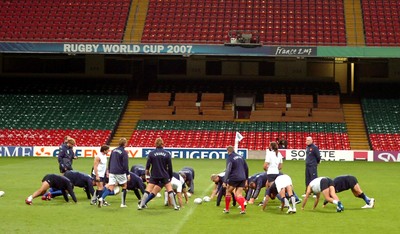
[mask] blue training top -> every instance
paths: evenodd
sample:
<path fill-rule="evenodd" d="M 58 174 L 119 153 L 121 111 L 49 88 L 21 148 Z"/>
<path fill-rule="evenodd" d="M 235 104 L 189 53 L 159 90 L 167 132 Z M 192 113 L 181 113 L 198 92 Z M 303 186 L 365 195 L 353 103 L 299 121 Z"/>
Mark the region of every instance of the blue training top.
<path fill-rule="evenodd" d="M 146 170 L 150 170 L 150 166 L 151 168 L 150 174 L 152 178 L 166 178 L 171 179 L 173 175 L 173 171 L 171 158 L 171 154 L 167 151 L 162 148 L 164 147 L 157 147 L 157 148 L 149 153 L 147 157 L 148 157 L 146 165 Z"/>
<path fill-rule="evenodd" d="M 120 146 L 120 147 L 114 149 L 111 153 L 110 158 L 108 163 L 109 173 L 114 174 L 124 174 L 129 175 L 128 155 L 124 148 L 125 147 Z"/>

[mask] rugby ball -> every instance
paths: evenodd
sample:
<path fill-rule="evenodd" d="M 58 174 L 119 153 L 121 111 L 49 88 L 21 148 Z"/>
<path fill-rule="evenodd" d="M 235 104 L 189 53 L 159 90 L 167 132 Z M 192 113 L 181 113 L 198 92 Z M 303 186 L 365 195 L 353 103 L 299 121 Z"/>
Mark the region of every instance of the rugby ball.
<path fill-rule="evenodd" d="M 195 198 L 194 201 L 195 204 L 200 204 L 204 201 L 200 198 Z"/>
<path fill-rule="evenodd" d="M 205 196 L 203 199 L 204 202 L 210 202 L 211 198 L 209 196 Z"/>
<path fill-rule="evenodd" d="M 193 195 L 189 192 L 186 193 L 189 198 Z"/>
<path fill-rule="evenodd" d="M 6 193 L 4 191 L 0 191 L 0 197 L 1 197 Z"/>

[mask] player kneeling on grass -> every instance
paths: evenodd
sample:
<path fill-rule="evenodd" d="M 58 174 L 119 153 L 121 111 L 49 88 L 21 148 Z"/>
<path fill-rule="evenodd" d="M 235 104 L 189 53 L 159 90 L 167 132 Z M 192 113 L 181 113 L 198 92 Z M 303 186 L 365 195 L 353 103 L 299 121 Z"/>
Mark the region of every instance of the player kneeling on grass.
<path fill-rule="evenodd" d="M 274 199 L 277 197 L 280 199 L 281 203 L 281 209 L 282 211 L 285 206 L 286 203 L 288 207 L 288 209 L 287 214 L 296 213 L 296 198 L 294 195 L 293 191 L 293 187 L 291 178 L 287 175 L 281 175 L 277 177 L 276 178 L 274 182 L 273 181 L 270 188 L 268 188 L 266 198 L 263 203 L 263 210 L 265 209 L 267 204 L 269 200 L 269 198 Z M 286 198 L 286 193 L 289 198 L 291 203 L 291 207 L 290 205 L 287 196 Z"/>
<path fill-rule="evenodd" d="M 316 197 L 313 208 L 314 210 L 317 206 L 319 201 L 321 191 L 324 196 L 326 201 L 327 201 L 336 205 L 337 205 L 337 212 L 341 212 L 344 211 L 344 207 L 336 194 L 334 186 L 334 182 L 330 178 L 324 177 L 318 177 L 311 181 L 307 187 L 307 188 L 304 200 L 303 201 L 302 208 L 303 210 L 311 193 L 315 193 Z"/>
<path fill-rule="evenodd" d="M 77 171 L 69 170 L 71 171 L 66 171 L 64 174 L 65 177 L 69 179 L 74 186 L 78 187 L 83 188 L 86 193 L 88 199 L 91 199 L 94 193 L 93 182 L 92 178 L 88 175 Z M 53 188 L 51 188 L 48 193 L 46 193 L 42 196 L 42 200 L 50 200 L 50 198 L 53 198 L 57 196 L 62 195 L 62 192 Z"/>
<path fill-rule="evenodd" d="M 185 166 L 187 167 L 182 168 L 179 172 L 182 176 L 183 173 L 185 176 L 185 182 L 188 188 L 187 190 L 192 194 L 194 193 L 194 184 L 195 172 L 193 168 L 189 167 Z"/>
<path fill-rule="evenodd" d="M 360 207 L 364 209 L 369 208 L 373 208 L 374 206 L 375 200 L 374 198 L 370 198 L 364 194 L 359 185 L 358 182 L 357 178 L 351 175 L 343 175 L 337 177 L 333 180 L 336 194 L 337 193 L 339 193 L 343 191 L 351 189 L 352 193 L 353 192 L 354 196 L 360 198 L 364 200 L 366 204 L 362 207 Z M 325 199 L 323 207 L 325 207 L 328 202 Z"/>
<path fill-rule="evenodd" d="M 40 188 L 27 198 L 25 201 L 26 204 L 31 205 L 34 198 L 41 196 L 46 193 L 47 190 L 51 187 L 57 190 L 61 190 L 61 192 L 66 202 L 69 202 L 68 194 L 71 196 L 74 202 L 77 202 L 77 200 L 73 190 L 73 186 L 70 180 L 66 177 L 54 174 L 46 174 L 42 180 L 42 184 Z"/>

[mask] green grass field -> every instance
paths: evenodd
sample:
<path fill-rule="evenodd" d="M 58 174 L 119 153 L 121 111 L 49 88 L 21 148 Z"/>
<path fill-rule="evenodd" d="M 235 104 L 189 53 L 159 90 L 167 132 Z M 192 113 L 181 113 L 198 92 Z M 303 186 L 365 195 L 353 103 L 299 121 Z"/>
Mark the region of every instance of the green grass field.
<path fill-rule="evenodd" d="M 376 199 L 375 209 L 360 209 L 365 204 L 363 200 L 354 197 L 350 190 L 338 194 L 345 207 L 345 212 L 337 213 L 334 204 L 322 209 L 321 205 L 315 210 L 311 210 L 313 199 L 309 201 L 304 212 L 298 204 L 298 212 L 290 216 L 276 208 L 280 204 L 276 201 L 270 202 L 265 212 L 255 205 L 248 205 L 247 215 L 240 215 L 238 208 L 232 208 L 230 214 L 223 214 L 224 202 L 217 208 L 214 201 L 197 205 L 192 202 L 194 198 L 210 195 L 213 185 L 210 179 L 210 174 L 222 172 L 225 167 L 225 160 L 190 160 L 172 159 L 175 172 L 185 166 L 192 166 L 196 171 L 195 186 L 195 193 L 190 199 L 190 203 L 178 212 L 163 206 L 163 199 L 156 198 L 149 204 L 149 208 L 141 211 L 137 211 L 137 199 L 133 192 L 129 192 L 127 198 L 128 208 L 120 208 L 120 195 L 107 197 L 112 206 L 100 208 L 90 205 L 83 190 L 79 188 L 74 189 L 79 203 L 66 203 L 61 196 L 49 201 L 43 201 L 39 198 L 34 199 L 33 205 L 29 206 L 24 203 L 25 198 L 39 188 L 44 175 L 50 173 L 58 173 L 57 158 L 8 158 L 0 157 L 0 190 L 7 192 L 0 200 L 1 215 L 1 233 L 161 233 L 326 233 L 398 233 L 400 229 L 398 201 L 400 190 L 399 184 L 400 178 L 398 163 L 344 162 L 323 162 L 319 167 L 319 175 L 333 177 L 344 174 L 351 174 L 357 177 L 361 187 L 367 195 Z M 283 172 L 291 176 L 297 193 L 301 195 L 304 190 L 304 161 L 284 161 Z M 74 170 L 89 173 L 93 159 L 80 158 L 74 162 Z M 248 160 L 251 174 L 262 171 L 263 160 Z M 130 166 L 137 164 L 145 164 L 145 159 L 130 159 Z"/>

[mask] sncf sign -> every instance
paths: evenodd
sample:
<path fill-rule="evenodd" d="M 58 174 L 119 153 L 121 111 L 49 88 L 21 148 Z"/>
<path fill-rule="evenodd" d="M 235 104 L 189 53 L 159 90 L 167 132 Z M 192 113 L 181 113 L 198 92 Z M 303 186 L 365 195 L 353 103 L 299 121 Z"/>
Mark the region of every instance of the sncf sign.
<path fill-rule="evenodd" d="M 400 162 L 400 152 L 398 151 L 374 151 L 374 161 L 394 162 Z"/>

